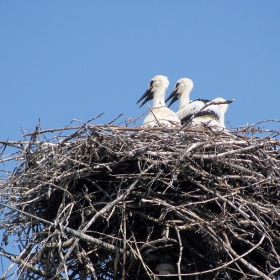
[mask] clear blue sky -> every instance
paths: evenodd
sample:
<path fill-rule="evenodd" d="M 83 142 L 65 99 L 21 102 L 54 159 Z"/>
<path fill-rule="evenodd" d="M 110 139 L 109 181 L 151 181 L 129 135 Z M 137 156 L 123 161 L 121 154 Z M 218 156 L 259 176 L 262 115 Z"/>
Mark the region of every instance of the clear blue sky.
<path fill-rule="evenodd" d="M 191 78 L 194 82 L 194 89 L 191 95 L 191 99 L 202 98 L 211 99 L 217 97 L 238 100 L 229 106 L 226 118 L 233 128 L 267 119 L 279 119 L 280 91 L 280 1 L 255 0 L 223 1 L 225 0 L 139 1 L 7 1 L 1 0 L 0 5 L 0 92 L 1 96 L 0 109 L 1 118 L 0 127 L 0 140 L 21 140 L 21 127 L 28 131 L 33 131 L 40 117 L 42 129 L 64 127 L 74 118 L 86 121 L 104 111 L 104 116 L 94 123 L 107 123 L 121 113 L 120 123 L 127 117 L 138 118 L 148 107 L 139 108 L 135 103 L 145 91 L 152 77 L 159 74 L 168 76 L 170 84 L 167 94 L 171 92 L 177 80 L 183 77 Z M 280 128 L 275 124 L 266 124 L 268 128 Z M 170 107 L 176 111 L 178 107 L 178 103 Z"/>

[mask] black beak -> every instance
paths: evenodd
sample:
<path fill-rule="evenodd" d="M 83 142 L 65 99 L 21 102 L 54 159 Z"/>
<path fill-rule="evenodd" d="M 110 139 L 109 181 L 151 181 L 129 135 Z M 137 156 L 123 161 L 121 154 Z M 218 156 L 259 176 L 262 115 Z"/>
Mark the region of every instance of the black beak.
<path fill-rule="evenodd" d="M 142 100 L 145 98 L 145 99 L 140 106 L 140 108 L 148 101 L 153 99 L 153 93 L 151 88 L 149 88 L 142 96 L 137 102 L 136 104 L 137 104 Z"/>
<path fill-rule="evenodd" d="M 237 100 L 235 99 L 231 99 L 233 100 L 226 100 L 226 104 L 229 104 Z"/>
<path fill-rule="evenodd" d="M 176 101 L 179 99 L 178 89 L 174 89 L 174 90 L 165 101 L 166 102 L 167 102 L 171 99 L 172 99 L 168 106 L 169 107 Z"/>

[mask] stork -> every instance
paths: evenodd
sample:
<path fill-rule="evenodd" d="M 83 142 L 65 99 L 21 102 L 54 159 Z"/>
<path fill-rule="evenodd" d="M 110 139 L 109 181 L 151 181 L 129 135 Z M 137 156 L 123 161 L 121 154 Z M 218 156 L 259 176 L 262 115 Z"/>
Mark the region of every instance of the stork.
<path fill-rule="evenodd" d="M 165 95 L 168 85 L 169 87 L 169 82 L 167 77 L 160 75 L 156 75 L 151 81 L 147 90 L 143 95 L 137 102 L 138 103 L 143 100 L 141 107 L 148 101 L 153 99 L 153 106 L 151 111 L 148 116 L 144 120 L 143 127 L 155 127 L 160 126 L 171 127 L 180 126 L 180 121 L 178 117 L 175 112 L 168 108 L 165 103 Z"/>
<path fill-rule="evenodd" d="M 225 114 L 228 108 L 228 104 L 232 103 L 235 100 L 226 100 L 223 98 L 216 98 L 211 101 L 212 104 L 203 109 L 199 112 L 197 112 L 193 119 L 191 121 L 191 126 L 194 127 L 203 127 L 208 126 L 212 128 L 214 128 L 214 130 L 224 130 L 225 128 L 224 117 L 225 119 Z M 184 120 L 181 121 L 184 122 Z"/>
<path fill-rule="evenodd" d="M 192 101 L 190 101 L 190 94 L 194 86 L 194 85 L 191 79 L 187 78 L 182 78 L 177 81 L 173 91 L 166 100 L 167 103 L 171 98 L 171 102 L 169 104 L 169 108 L 176 100 L 180 99 L 179 107 L 179 111 L 176 113 L 179 119 L 181 120 L 182 124 L 192 117 L 192 115 L 196 113 L 205 106 L 206 103 L 210 101 L 210 100 L 203 99 L 199 99 Z"/>

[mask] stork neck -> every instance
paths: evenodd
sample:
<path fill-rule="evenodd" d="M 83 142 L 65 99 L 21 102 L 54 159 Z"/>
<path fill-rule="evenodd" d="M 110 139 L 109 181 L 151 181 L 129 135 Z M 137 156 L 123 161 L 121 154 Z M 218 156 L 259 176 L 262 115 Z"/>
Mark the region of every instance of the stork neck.
<path fill-rule="evenodd" d="M 226 126 L 224 124 L 224 115 L 223 114 L 219 116 L 219 122 L 224 126 L 222 127 Z"/>
<path fill-rule="evenodd" d="M 153 108 L 159 107 L 166 106 L 164 98 L 165 98 L 165 90 L 163 89 L 159 91 L 154 94 L 153 103 Z"/>
<path fill-rule="evenodd" d="M 190 102 L 190 97 L 189 99 L 190 92 L 188 91 L 184 91 L 182 94 L 181 98 L 180 99 L 179 106 L 179 110 L 180 110 L 187 106 Z"/>

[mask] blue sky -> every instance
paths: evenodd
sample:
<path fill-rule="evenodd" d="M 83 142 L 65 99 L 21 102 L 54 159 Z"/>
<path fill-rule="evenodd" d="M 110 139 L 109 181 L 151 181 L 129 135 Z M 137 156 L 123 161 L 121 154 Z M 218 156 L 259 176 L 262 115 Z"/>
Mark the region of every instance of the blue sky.
<path fill-rule="evenodd" d="M 146 105 L 141 108 L 135 103 L 145 91 L 152 77 L 159 74 L 167 76 L 171 82 L 166 94 L 171 92 L 177 80 L 183 77 L 191 78 L 194 82 L 194 89 L 191 94 L 191 99 L 202 98 L 211 99 L 218 97 L 238 100 L 230 105 L 226 117 L 227 127 L 237 127 L 268 119 L 279 119 L 280 89 L 279 77 L 280 71 L 280 1 L 255 0 L 226 1 L 222 0 L 142 1 L 8 1 L 1 0 L 0 5 L 0 117 L 0 140 L 17 140 L 22 139 L 21 127 L 28 131 L 33 131 L 40 117 L 42 129 L 64 127 L 73 119 L 87 121 L 102 112 L 106 113 L 93 123 L 107 123 L 123 112 L 123 116 L 115 123 L 119 124 L 128 117 L 133 119 L 139 117 L 147 109 Z M 278 129 L 280 124 L 268 123 L 262 127 Z M 177 103 L 171 107 L 175 112 L 178 107 Z"/>

